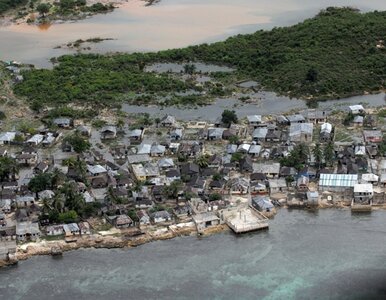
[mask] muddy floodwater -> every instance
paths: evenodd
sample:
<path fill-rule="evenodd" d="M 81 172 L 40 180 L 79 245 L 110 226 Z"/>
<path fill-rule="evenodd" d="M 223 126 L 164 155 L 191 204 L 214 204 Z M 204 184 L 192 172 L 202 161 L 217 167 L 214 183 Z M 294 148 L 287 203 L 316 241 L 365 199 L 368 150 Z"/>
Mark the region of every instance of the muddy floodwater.
<path fill-rule="evenodd" d="M 330 209 L 313 212 L 281 209 L 271 222 L 269 230 L 239 236 L 229 233 L 219 234 L 203 238 L 189 237 L 154 242 L 131 249 L 90 249 L 64 253 L 63 258 L 55 259 L 48 256 L 37 257 L 21 262 L 15 267 L 0 269 L 0 299 L 38 300 L 45 299 L 201 299 L 258 299 L 262 300 L 285 299 L 386 299 L 386 211 L 374 211 L 370 214 L 353 215 L 349 210 Z"/>
<path fill-rule="evenodd" d="M 218 41 L 239 33 L 251 33 L 260 29 L 267 29 L 277 26 L 284 26 L 293 24 L 313 16 L 321 9 L 330 6 L 353 6 L 365 10 L 386 10 L 386 0 L 320 0 L 316 1 L 302 0 L 209 0 L 164 0 L 152 6 L 145 6 L 145 2 L 138 0 L 130 0 L 112 13 L 98 15 L 81 21 L 58 24 L 48 24 L 43 26 L 25 25 L 19 25 L 1 26 L 0 31 L 0 60 L 7 60 L 12 59 L 35 64 L 41 67 L 50 67 L 49 58 L 68 53 L 75 53 L 76 50 L 63 47 L 59 49 L 53 49 L 59 45 L 64 45 L 75 40 L 97 37 L 114 39 L 96 44 L 86 45 L 91 47 L 91 51 L 100 53 L 111 52 L 153 51 L 186 46 L 206 42 Z"/>

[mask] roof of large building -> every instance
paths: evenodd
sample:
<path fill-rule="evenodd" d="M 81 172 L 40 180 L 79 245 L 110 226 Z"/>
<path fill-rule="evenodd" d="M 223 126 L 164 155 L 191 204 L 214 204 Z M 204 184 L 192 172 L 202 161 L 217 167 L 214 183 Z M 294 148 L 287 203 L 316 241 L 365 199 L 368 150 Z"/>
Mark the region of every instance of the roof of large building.
<path fill-rule="evenodd" d="M 358 183 L 358 175 L 356 174 L 320 174 L 319 185 L 319 186 L 334 187 L 354 187 L 354 185 Z"/>

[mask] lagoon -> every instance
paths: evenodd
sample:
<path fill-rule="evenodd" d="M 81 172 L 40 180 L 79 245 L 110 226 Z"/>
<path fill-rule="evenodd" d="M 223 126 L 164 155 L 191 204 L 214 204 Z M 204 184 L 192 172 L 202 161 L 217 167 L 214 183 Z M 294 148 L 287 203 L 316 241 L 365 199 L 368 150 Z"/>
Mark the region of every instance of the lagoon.
<path fill-rule="evenodd" d="M 0 60 L 17 60 L 27 63 L 35 64 L 40 67 L 50 67 L 49 58 L 71 53 L 76 53 L 77 49 L 70 49 L 62 46 L 79 39 L 85 39 L 97 37 L 114 39 L 95 44 L 90 44 L 91 49 L 83 52 L 109 53 L 114 52 L 155 51 L 223 40 L 232 35 L 243 33 L 251 33 L 261 29 L 270 29 L 276 26 L 288 26 L 314 16 L 321 9 L 331 6 L 354 6 L 364 11 L 377 10 L 386 10 L 386 1 L 380 0 L 320 0 L 316 1 L 302 0 L 278 0 L 274 1 L 266 0 L 209 0 L 164 0 L 152 6 L 146 6 L 144 1 L 138 0 L 129 0 L 112 13 L 94 16 L 80 21 L 38 26 L 24 24 L 4 26 L 0 27 Z"/>

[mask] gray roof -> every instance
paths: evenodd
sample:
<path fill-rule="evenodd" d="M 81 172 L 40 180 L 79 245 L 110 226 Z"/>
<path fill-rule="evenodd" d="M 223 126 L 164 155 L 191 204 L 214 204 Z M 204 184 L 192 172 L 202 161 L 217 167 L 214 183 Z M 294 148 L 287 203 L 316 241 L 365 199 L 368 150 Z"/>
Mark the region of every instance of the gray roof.
<path fill-rule="evenodd" d="M 287 118 L 290 123 L 297 122 L 304 122 L 305 120 L 304 116 L 300 114 L 294 114 L 296 115 L 291 115 L 287 116 Z"/>
<path fill-rule="evenodd" d="M 115 134 L 116 134 L 116 126 L 112 125 L 107 125 L 103 127 L 102 126 L 101 132 L 111 132 Z"/>
<path fill-rule="evenodd" d="M 208 131 L 208 137 L 222 137 L 223 133 L 226 130 L 223 128 L 209 128 Z"/>
<path fill-rule="evenodd" d="M 71 119 L 69 118 L 57 118 L 53 120 L 53 123 L 57 125 L 70 125 L 71 121 Z"/>
<path fill-rule="evenodd" d="M 151 147 L 151 148 L 150 152 L 152 153 L 159 154 L 163 154 L 165 152 L 166 148 L 165 146 L 157 144 L 153 144 Z"/>
<path fill-rule="evenodd" d="M 129 131 L 128 134 L 129 137 L 140 137 L 142 134 L 142 130 L 140 129 L 136 129 Z"/>
<path fill-rule="evenodd" d="M 151 151 L 151 147 L 153 147 L 149 144 L 140 144 L 138 147 L 137 154 L 149 154 Z"/>
<path fill-rule="evenodd" d="M 264 127 L 260 127 L 262 128 L 258 128 L 253 131 L 253 138 L 255 139 L 259 138 L 257 139 L 265 139 L 266 136 L 268 132 L 268 128 Z"/>
<path fill-rule="evenodd" d="M 299 135 L 303 133 L 308 134 L 312 134 L 313 132 L 313 124 L 311 123 L 295 123 L 290 125 L 290 131 L 289 135 L 290 137 Z"/>
<path fill-rule="evenodd" d="M 249 115 L 248 117 L 247 115 L 248 122 L 251 123 L 260 123 L 262 122 L 262 118 L 261 115 Z"/>

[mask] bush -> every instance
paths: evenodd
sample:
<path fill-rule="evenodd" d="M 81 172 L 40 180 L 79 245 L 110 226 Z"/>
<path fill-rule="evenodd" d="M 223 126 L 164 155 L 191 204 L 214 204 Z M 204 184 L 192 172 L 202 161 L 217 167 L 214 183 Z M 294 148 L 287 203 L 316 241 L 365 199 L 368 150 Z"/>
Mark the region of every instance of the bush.
<path fill-rule="evenodd" d="M 58 217 L 58 221 L 64 223 L 70 223 L 77 222 L 78 220 L 78 216 L 76 212 L 74 210 L 70 210 L 70 211 L 62 213 L 60 213 Z"/>

